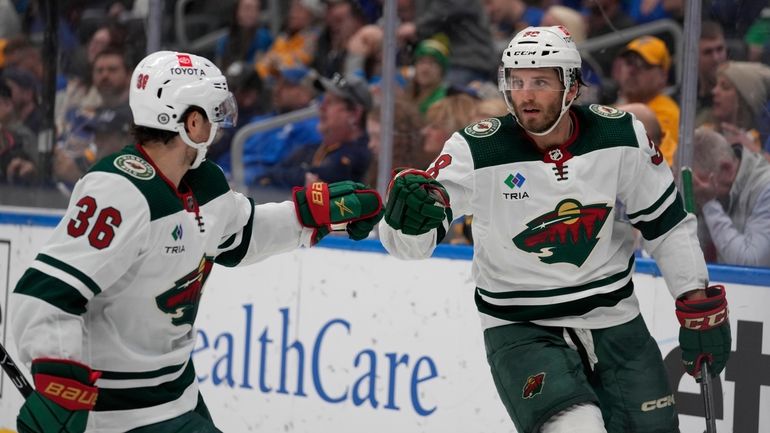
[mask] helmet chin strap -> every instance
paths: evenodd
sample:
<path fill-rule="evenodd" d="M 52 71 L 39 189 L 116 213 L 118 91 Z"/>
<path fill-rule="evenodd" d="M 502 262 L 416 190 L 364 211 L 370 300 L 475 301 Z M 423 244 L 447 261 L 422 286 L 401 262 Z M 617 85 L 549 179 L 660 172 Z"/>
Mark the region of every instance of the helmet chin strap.
<path fill-rule="evenodd" d="M 184 143 L 197 150 L 196 157 L 191 165 L 191 169 L 197 169 L 205 159 L 208 148 L 216 136 L 219 127 L 217 123 L 211 123 L 211 128 L 208 139 L 204 142 L 198 143 L 194 142 L 189 136 L 182 123 L 177 129 L 177 130 Z"/>

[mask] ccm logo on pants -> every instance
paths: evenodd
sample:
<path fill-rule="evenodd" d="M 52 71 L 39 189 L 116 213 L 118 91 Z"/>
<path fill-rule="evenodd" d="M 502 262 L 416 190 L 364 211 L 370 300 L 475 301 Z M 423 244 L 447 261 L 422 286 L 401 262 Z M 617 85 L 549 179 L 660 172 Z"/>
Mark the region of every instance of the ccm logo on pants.
<path fill-rule="evenodd" d="M 646 412 L 674 405 L 674 396 L 675 395 L 671 394 L 658 399 L 649 401 L 642 403 L 641 408 L 642 412 Z"/>

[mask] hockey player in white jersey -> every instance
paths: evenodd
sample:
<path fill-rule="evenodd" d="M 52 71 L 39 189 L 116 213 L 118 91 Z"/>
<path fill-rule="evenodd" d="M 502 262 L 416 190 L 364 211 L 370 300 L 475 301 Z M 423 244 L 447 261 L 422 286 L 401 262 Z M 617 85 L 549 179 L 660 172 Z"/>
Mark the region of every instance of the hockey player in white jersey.
<path fill-rule="evenodd" d="M 580 91 L 581 58 L 567 30 L 562 27 L 529 27 L 516 35 L 502 55 L 498 84 L 511 114 L 480 121 L 454 133 L 427 171 L 409 169 L 399 172 L 390 183 L 384 220 L 380 224 L 380 238 L 390 254 L 407 259 L 429 257 L 446 232 L 453 215 L 473 215 L 475 303 L 483 325 L 487 357 L 498 393 L 519 433 L 558 432 L 662 433 L 679 431 L 673 396 L 661 356 L 642 319 L 633 286 L 634 256 L 633 226 L 642 232 L 644 246 L 656 260 L 675 302 L 684 367 L 690 374 L 699 375 L 702 360 L 709 360 L 713 375 L 723 370 L 730 350 L 730 336 L 724 287 L 708 287 L 707 269 L 696 235 L 694 216 L 686 214 L 671 173 L 656 145 L 648 140 L 642 125 L 631 115 L 608 106 L 572 106 Z"/>
<path fill-rule="evenodd" d="M 322 183 L 293 189 L 293 201 L 258 205 L 230 188 L 220 168 L 204 157 L 219 128 L 233 124 L 237 110 L 225 78 L 212 62 L 196 55 L 164 51 L 148 55 L 133 71 L 129 100 L 136 127 L 134 133 L 138 143 L 100 161 L 75 186 L 68 209 L 52 237 L 20 279 L 12 296 L 12 329 L 22 362 L 30 364 L 36 390 L 23 404 L 16 422 L 20 433 L 83 432 L 217 432 L 199 393 L 191 357 L 196 333 L 193 326 L 204 285 L 214 263 L 230 266 L 251 263 L 275 254 L 314 244 L 336 224 L 344 224 L 351 239 L 364 239 L 379 220 L 383 210 L 378 193 L 354 182 Z"/>

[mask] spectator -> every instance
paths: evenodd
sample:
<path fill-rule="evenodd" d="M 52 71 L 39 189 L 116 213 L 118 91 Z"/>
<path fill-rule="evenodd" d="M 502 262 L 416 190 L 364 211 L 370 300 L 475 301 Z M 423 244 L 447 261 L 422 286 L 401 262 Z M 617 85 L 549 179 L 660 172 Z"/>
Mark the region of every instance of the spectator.
<path fill-rule="evenodd" d="M 244 142 L 242 158 L 245 174 L 245 183 L 251 185 L 264 176 L 268 170 L 279 164 L 300 148 L 309 153 L 321 143 L 321 136 L 317 130 L 319 118 L 315 116 L 307 119 L 291 123 L 275 128 L 254 133 Z M 273 118 L 281 114 L 308 107 L 315 97 L 312 75 L 307 68 L 301 68 L 282 69 L 273 91 L 273 103 L 274 111 L 265 115 L 260 115 L 252 117 L 249 123 L 254 123 Z M 231 154 L 228 150 L 217 161 L 228 174 L 231 169 Z"/>
<path fill-rule="evenodd" d="M 6 80 L 6 84 L 10 87 L 16 117 L 22 123 L 31 131 L 41 131 L 43 119 L 44 114 L 42 108 L 39 104 L 39 96 L 41 87 L 41 83 L 32 73 L 11 67 L 4 69 L 3 74 Z"/>
<path fill-rule="evenodd" d="M 414 166 L 426 166 L 431 161 L 424 152 L 422 146 L 422 137 L 420 132 L 423 124 L 422 118 L 413 103 L 401 98 L 396 98 L 394 105 L 394 126 L 388 130 L 392 132 L 392 157 L 391 168 Z M 372 159 L 367 176 L 366 185 L 377 186 L 381 127 L 380 120 L 381 110 L 378 105 L 369 112 L 367 119 L 367 132 L 370 138 L 369 143 L 369 148 L 372 154 Z"/>
<path fill-rule="evenodd" d="M 449 49 L 446 35 L 441 34 L 421 41 L 417 46 L 415 52 L 414 74 L 406 89 L 406 96 L 413 104 L 417 106 L 420 114 L 424 116 L 430 106 L 447 96 L 448 87 L 445 78 L 449 64 Z"/>
<path fill-rule="evenodd" d="M 770 6 L 763 8 L 760 15 L 749 28 L 744 38 L 747 48 L 747 60 L 759 62 L 762 61 L 764 56 L 768 54 L 768 44 L 770 41 Z"/>
<path fill-rule="evenodd" d="M 583 42 L 587 36 L 587 25 L 583 16 L 577 10 L 561 5 L 552 5 L 546 9 L 540 25 L 545 26 L 556 26 L 560 25 L 566 28 L 572 36 L 573 40 L 576 44 Z"/>
<path fill-rule="evenodd" d="M 14 108 L 11 96 L 11 88 L 2 80 L 0 80 L 0 183 L 31 183 L 35 178 L 37 174 L 37 169 L 31 154 L 24 150 L 24 146 L 19 136 L 9 127 L 10 121 L 13 117 Z"/>
<path fill-rule="evenodd" d="M 293 68 L 310 65 L 314 59 L 320 31 L 319 20 L 323 13 L 323 9 L 318 0 L 292 0 L 285 24 L 285 30 L 277 36 L 275 40 L 266 53 L 257 60 L 256 69 L 259 73 L 261 78 L 266 79 L 278 73 L 282 68 Z"/>
<path fill-rule="evenodd" d="M 235 127 L 227 128 L 218 133 L 218 137 L 212 144 L 207 152 L 207 158 L 211 160 L 226 163 L 225 173 L 229 173 L 230 167 L 230 151 L 233 139 L 237 132 L 253 118 L 262 115 L 271 109 L 262 80 L 256 70 L 243 62 L 238 62 L 231 65 L 226 74 L 229 88 L 235 98 L 238 108 L 238 123 Z"/>
<path fill-rule="evenodd" d="M 544 11 L 538 7 L 532 6 L 533 2 L 522 0 L 484 0 L 484 11 L 490 22 L 490 27 L 493 43 L 495 48 L 495 52 L 502 52 L 507 46 L 512 36 L 519 31 L 529 26 L 539 26 L 543 17 Z"/>
<path fill-rule="evenodd" d="M 312 66 L 321 76 L 328 77 L 338 73 L 342 74 L 345 68 L 347 53 L 347 45 L 351 37 L 366 23 L 356 0 L 325 0 L 326 6 L 326 13 L 323 28 L 319 37 L 317 50 Z"/>
<path fill-rule="evenodd" d="M 658 144 L 661 142 L 663 136 L 660 124 L 654 112 L 647 105 L 640 103 L 619 104 L 616 108 L 620 110 L 634 114 L 644 127 L 647 135 L 653 143 Z"/>
<path fill-rule="evenodd" d="M 255 62 L 259 54 L 266 52 L 273 42 L 273 37 L 268 29 L 260 24 L 261 5 L 260 0 L 238 0 L 233 16 L 228 29 L 228 33 L 218 40 L 215 50 L 215 62 L 224 72 L 233 62 L 244 61 L 251 65 Z"/>
<path fill-rule="evenodd" d="M 482 119 L 493 117 L 500 117 L 508 114 L 508 109 L 504 101 L 499 96 L 491 98 L 483 98 L 476 104 L 477 118 Z"/>
<path fill-rule="evenodd" d="M 588 39 L 634 26 L 636 24 L 631 17 L 624 12 L 622 0 L 583 0 L 583 6 L 586 11 L 588 28 Z"/>
<path fill-rule="evenodd" d="M 99 96 L 92 106 L 83 106 L 67 114 L 65 127 L 59 137 L 57 146 L 54 150 L 54 160 L 52 170 L 54 179 L 63 183 L 67 186 L 71 185 L 80 178 L 97 159 L 97 155 L 101 154 L 95 147 L 93 140 L 93 130 L 88 127 L 89 123 L 99 114 L 111 116 L 107 110 L 115 111 L 128 108 L 129 86 L 132 68 L 124 54 L 120 51 L 115 49 L 106 49 L 97 55 L 94 62 L 92 76 L 93 85 Z"/>
<path fill-rule="evenodd" d="M 758 63 L 729 61 L 720 67 L 717 74 L 717 83 L 713 90 L 713 104 L 710 120 L 706 124 L 722 134 L 730 144 L 740 144 L 752 152 L 763 152 L 762 144 L 768 135 L 767 105 L 770 98 L 770 67 Z"/>
<path fill-rule="evenodd" d="M 631 103 L 638 102 L 646 104 L 655 114 L 663 132 L 663 138 L 659 144 L 660 150 L 669 166 L 672 165 L 678 141 L 679 116 L 680 112 L 678 105 L 673 99 L 664 93 L 671 64 L 671 59 L 668 49 L 663 41 L 656 37 L 650 36 L 645 36 L 632 40 L 621 54 L 621 67 L 619 77 L 619 103 Z"/>
<path fill-rule="evenodd" d="M 493 78 L 498 62 L 491 35 L 489 20 L 479 0 L 415 0 L 416 18 L 415 22 L 404 22 L 397 28 L 397 35 L 401 41 L 418 42 L 438 33 L 443 33 L 448 36 L 452 54 L 449 60 L 447 80 L 451 86 L 463 87 L 475 80 L 487 80 Z"/>
<path fill-rule="evenodd" d="M 369 138 L 366 129 L 366 116 L 372 105 L 372 98 L 366 83 L 359 76 L 344 77 L 336 73 L 332 79 L 321 77 L 315 82 L 318 89 L 325 91 L 320 107 L 319 124 L 318 129 L 322 136 L 321 146 L 306 146 L 296 151 L 282 163 L 270 169 L 259 181 L 261 186 L 289 187 L 301 185 L 318 180 L 330 182 L 337 179 L 347 179 L 360 182 L 365 178 L 371 159 L 371 153 L 368 147 Z"/>
<path fill-rule="evenodd" d="M 454 132 L 477 120 L 481 120 L 477 114 L 477 108 L 478 100 L 467 94 L 458 93 L 447 97 L 438 102 L 431 107 L 426 114 L 426 119 L 425 126 L 422 131 L 424 138 L 424 144 L 423 148 L 431 160 L 436 157 L 443 147 L 444 144 Z"/>
<path fill-rule="evenodd" d="M 42 58 L 41 48 L 24 36 L 18 36 L 9 40 L 4 48 L 5 62 L 5 67 L 16 69 L 30 74 L 38 81 L 42 81 L 44 68 Z"/>
<path fill-rule="evenodd" d="M 707 261 L 735 265 L 770 267 L 770 164 L 757 154 L 745 151 L 742 146 L 732 146 L 719 134 L 706 128 L 698 128 L 694 134 L 693 171 L 693 190 L 699 213 L 699 235 Z"/>
<path fill-rule="evenodd" d="M 696 125 L 702 124 L 708 117 L 713 102 L 712 97 L 712 93 L 717 81 L 717 71 L 720 65 L 727 61 L 727 54 L 726 43 L 721 25 L 718 22 L 706 20 L 701 25 L 701 32 L 699 41 L 698 74 L 698 95 L 696 109 Z"/>

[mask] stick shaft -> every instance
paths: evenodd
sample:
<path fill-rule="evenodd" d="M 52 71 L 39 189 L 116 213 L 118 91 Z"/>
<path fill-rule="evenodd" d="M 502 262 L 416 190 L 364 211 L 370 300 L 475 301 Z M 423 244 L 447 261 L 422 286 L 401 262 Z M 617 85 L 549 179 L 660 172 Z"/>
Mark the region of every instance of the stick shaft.
<path fill-rule="evenodd" d="M 716 426 L 716 420 L 714 412 L 714 402 L 712 380 L 708 362 L 704 361 L 702 364 L 700 385 L 701 387 L 701 393 L 704 404 L 704 412 L 706 423 L 706 433 L 717 433 Z"/>
<path fill-rule="evenodd" d="M 11 358 L 4 347 L 0 343 L 0 364 L 15 386 L 17 388 L 24 398 L 27 398 L 34 390 L 23 374 L 18 368 Z"/>

